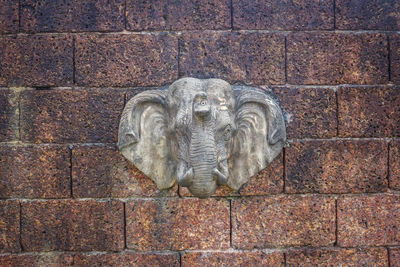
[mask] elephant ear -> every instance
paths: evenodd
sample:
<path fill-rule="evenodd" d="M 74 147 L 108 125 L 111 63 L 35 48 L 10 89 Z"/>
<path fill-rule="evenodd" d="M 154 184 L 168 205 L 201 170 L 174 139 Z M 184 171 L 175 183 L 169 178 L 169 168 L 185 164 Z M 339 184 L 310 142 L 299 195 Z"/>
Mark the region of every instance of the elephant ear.
<path fill-rule="evenodd" d="M 167 103 L 166 99 L 167 91 L 163 90 L 151 90 L 140 93 L 129 100 L 124 109 L 120 121 L 118 137 L 118 147 L 122 154 L 140 170 L 154 181 L 160 189 L 165 189 L 173 186 L 175 179 L 175 163 L 171 157 L 169 147 L 167 141 L 167 111 L 166 107 Z"/>
<path fill-rule="evenodd" d="M 256 174 L 267 166 L 281 152 L 286 140 L 286 129 L 282 110 L 274 99 L 264 92 L 258 89 L 249 87 L 234 87 L 236 102 L 235 114 L 236 133 L 232 141 L 232 153 L 229 160 L 230 172 L 230 177 L 227 184 L 233 189 L 238 190 L 241 186 L 247 182 L 250 177 Z"/>

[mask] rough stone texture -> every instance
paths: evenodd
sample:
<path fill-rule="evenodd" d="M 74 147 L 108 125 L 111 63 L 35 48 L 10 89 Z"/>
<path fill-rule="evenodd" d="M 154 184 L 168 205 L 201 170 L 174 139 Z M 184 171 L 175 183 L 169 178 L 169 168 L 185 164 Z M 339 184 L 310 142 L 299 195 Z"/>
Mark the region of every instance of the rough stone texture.
<path fill-rule="evenodd" d="M 379 84 L 388 82 L 388 63 L 387 38 L 383 34 L 377 33 L 361 33 L 357 34 L 345 33 L 313 33 L 299 32 L 288 35 L 287 40 L 287 76 L 289 84 Z"/>
<path fill-rule="evenodd" d="M 36 35 L 34 36 L 10 36 L 0 38 L 0 86 L 16 86 L 20 85 L 44 87 L 47 86 L 64 86 L 72 84 L 73 76 L 73 52 L 72 37 L 67 35 L 58 35 L 54 36 L 48 35 Z"/>
<path fill-rule="evenodd" d="M 83 254 L 79 254 L 75 255 L 74 260 L 74 266 L 78 267 L 83 267 L 90 266 L 94 267 L 107 266 L 113 267 L 124 266 L 133 266 L 137 267 L 156 266 L 164 266 L 179 267 L 179 257 L 178 253 L 150 253 L 146 254 L 140 253 L 124 252 L 126 253 L 114 254 L 97 254 L 93 255 Z"/>
<path fill-rule="evenodd" d="M 0 116 L 0 141 L 8 141 L 17 139 L 19 135 L 18 122 L 19 118 L 18 103 L 19 93 L 13 90 L 4 89 L 0 89 L 0 105 L 1 109 Z"/>
<path fill-rule="evenodd" d="M 18 32 L 19 15 L 18 12 L 18 1 L 2 0 L 0 0 L 0 34 L 9 33 L 14 33 Z"/>
<path fill-rule="evenodd" d="M 27 32 L 50 32 L 54 31 L 58 32 L 95 31 L 119 31 L 124 29 L 124 0 L 115 0 L 111 1 L 101 0 L 100 1 L 92 0 L 85 1 L 73 0 L 66 1 L 60 0 L 21 0 L 21 30 Z"/>
<path fill-rule="evenodd" d="M 337 29 L 352 30 L 400 30 L 400 3 L 396 0 L 336 0 L 336 25 Z"/>
<path fill-rule="evenodd" d="M 110 201 L 78 200 L 49 200 L 47 201 L 35 201 L 22 203 L 21 234 L 21 243 L 25 251 L 51 251 L 55 250 L 76 251 L 88 251 L 92 250 L 103 251 L 116 251 L 124 249 L 124 220 L 123 203 L 115 200 Z"/>
<path fill-rule="evenodd" d="M 286 253 L 286 262 L 287 266 L 301 266 L 305 267 L 312 266 L 388 266 L 387 248 L 359 248 L 343 249 L 335 248 L 333 249 L 315 249 L 295 250 L 291 250 Z"/>
<path fill-rule="evenodd" d="M 337 130 L 336 98 L 335 93 L 332 89 L 320 88 L 307 88 L 297 87 L 289 88 L 286 87 L 282 88 L 274 88 L 273 91 L 279 100 L 283 108 L 287 113 L 288 124 L 287 131 L 288 139 L 299 138 L 328 138 L 336 136 Z"/>
<path fill-rule="evenodd" d="M 269 247 L 294 246 L 325 246 L 332 245 L 335 241 L 335 201 L 333 198 L 321 196 L 287 196 L 243 198 L 243 199 L 232 200 L 232 243 L 235 248 L 247 249 Z"/>
<path fill-rule="evenodd" d="M 115 148 L 109 146 L 105 147 L 81 146 L 72 149 L 72 169 L 73 191 L 74 197 L 82 197 L 80 198 L 95 197 L 103 198 L 106 197 L 126 197 L 145 196 L 150 197 L 169 196 L 173 196 L 177 195 L 177 185 L 168 190 L 158 190 L 155 184 L 132 164 L 127 161 Z"/>
<path fill-rule="evenodd" d="M 109 143 L 116 142 L 119 120 L 124 104 L 124 92 L 119 90 L 110 90 L 101 89 L 97 90 L 28 90 L 21 93 L 21 138 L 25 141 L 32 141 L 36 143 L 51 143 L 102 142 Z"/>
<path fill-rule="evenodd" d="M 338 90 L 338 104 L 339 136 L 348 137 L 391 137 L 400 136 L 400 87 L 366 88 L 361 88 L 343 87 Z"/>
<path fill-rule="evenodd" d="M 291 144 L 286 150 L 286 173 L 285 190 L 289 193 L 348 193 L 379 192 L 386 191 L 388 186 L 387 179 L 387 142 L 382 140 L 348 140 L 342 141 L 336 140 L 334 141 L 322 141 L 300 142 Z"/>
<path fill-rule="evenodd" d="M 284 258 L 283 253 L 276 252 L 272 253 L 268 253 L 260 251 L 254 252 L 238 252 L 193 252 L 185 253 L 182 257 L 182 267 L 197 266 L 241 266 L 245 267 L 250 266 L 284 266 Z"/>
<path fill-rule="evenodd" d="M 338 200 L 338 206 L 337 211 L 338 223 L 337 244 L 344 247 L 367 246 L 375 246 L 396 245 L 400 244 L 400 195 L 373 195 L 371 196 L 365 196 L 343 197 Z"/>
<path fill-rule="evenodd" d="M 399 267 L 400 265 L 400 248 L 390 248 L 389 250 L 390 266 L 393 267 Z"/>
<path fill-rule="evenodd" d="M 29 198 L 65 198 L 70 197 L 70 153 L 68 148 L 64 146 L 12 146 L 4 145 L 0 147 L 0 198 L 10 198 L 14 197 Z"/>
<path fill-rule="evenodd" d="M 389 159 L 389 187 L 392 189 L 396 190 L 400 190 L 400 140 L 394 140 L 390 142 Z"/>
<path fill-rule="evenodd" d="M 234 29 L 256 29 L 279 30 L 300 30 L 333 29 L 334 24 L 333 7 L 333 0 L 321 1 L 317 0 L 305 1 L 291 1 L 287 0 L 283 1 L 273 0 L 233 0 L 233 25 Z"/>
<path fill-rule="evenodd" d="M 20 235 L 20 209 L 19 205 L 20 205 L 18 201 L 8 200 L 2 200 L 0 203 L 0 253 L 11 252 L 20 252 L 20 245 L 19 241 Z"/>
<path fill-rule="evenodd" d="M 220 186 L 217 190 L 213 196 L 245 196 L 258 195 L 277 194 L 283 192 L 283 151 L 279 157 L 278 157 L 264 169 L 254 176 L 249 178 L 248 182 L 244 185 L 237 191 L 232 189 L 227 186 Z M 189 190 L 185 187 L 179 187 L 179 192 L 181 196 L 192 196 Z"/>
<path fill-rule="evenodd" d="M 81 35 L 76 37 L 76 51 L 75 55 L 76 73 L 76 80 L 77 84 L 87 86 L 156 86 L 166 84 L 173 81 L 177 78 L 178 70 L 177 58 L 178 56 L 178 42 L 176 38 L 169 34 L 126 34 L 104 35 L 90 34 L 88 35 Z"/>
<path fill-rule="evenodd" d="M 260 33 L 240 33 L 222 32 L 204 33 L 194 32 L 185 34 L 180 41 L 180 76 L 191 76 L 201 78 L 210 78 L 212 77 L 224 79 L 232 83 L 238 82 L 250 84 L 283 84 L 285 80 L 284 36 L 280 34 Z"/>
<path fill-rule="evenodd" d="M 144 250 L 175 250 L 198 249 L 228 249 L 230 240 L 229 202 L 225 200 L 209 199 L 204 200 L 198 199 L 173 199 L 164 198 L 155 200 L 141 200 L 131 201 L 126 203 L 126 225 L 127 247 L 131 249 Z"/>
<path fill-rule="evenodd" d="M 34 267 L 61 267 L 59 266 L 65 267 L 69 267 L 76 266 L 73 261 L 74 257 L 70 254 L 61 254 L 57 252 L 50 252 L 50 253 L 31 255 L 33 254 L 20 254 L 14 255 L 16 254 L 2 255 L 0 257 L 0 266 L 13 267 L 25 266 Z"/>
<path fill-rule="evenodd" d="M 390 63 L 391 77 L 391 81 L 396 84 L 400 84 L 400 34 L 392 34 L 389 36 L 390 40 Z"/>
<path fill-rule="evenodd" d="M 230 0 L 197 0 L 193 1 L 185 0 L 178 1 L 172 0 L 165 1 L 161 0 L 127 0 L 127 29 L 136 31 L 147 30 L 211 30 L 230 29 L 231 25 L 230 12 Z"/>

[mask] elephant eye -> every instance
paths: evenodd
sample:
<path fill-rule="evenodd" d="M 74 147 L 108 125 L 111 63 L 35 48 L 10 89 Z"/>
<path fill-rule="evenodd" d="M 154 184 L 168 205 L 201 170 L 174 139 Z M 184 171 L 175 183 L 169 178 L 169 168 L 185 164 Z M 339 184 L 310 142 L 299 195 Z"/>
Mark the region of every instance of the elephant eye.
<path fill-rule="evenodd" d="M 229 125 L 225 128 L 224 133 L 224 138 L 225 140 L 229 140 L 231 137 L 231 126 Z"/>
<path fill-rule="evenodd" d="M 205 99 L 204 101 L 203 99 L 200 103 L 201 105 L 205 105 L 206 103 Z"/>

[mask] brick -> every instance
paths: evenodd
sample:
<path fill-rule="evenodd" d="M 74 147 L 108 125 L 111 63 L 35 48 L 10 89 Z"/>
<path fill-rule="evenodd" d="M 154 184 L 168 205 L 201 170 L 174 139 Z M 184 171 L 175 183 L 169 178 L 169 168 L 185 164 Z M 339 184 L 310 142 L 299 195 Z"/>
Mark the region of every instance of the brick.
<path fill-rule="evenodd" d="M 254 176 L 249 178 L 248 182 L 243 186 L 236 192 L 232 189 L 227 186 L 220 186 L 216 192 L 213 196 L 243 196 L 258 195 L 277 194 L 283 192 L 283 153 L 281 153 L 280 157 L 278 157 L 269 165 L 264 169 Z M 179 191 L 181 196 L 193 196 L 186 187 L 179 187 Z"/>
<path fill-rule="evenodd" d="M 10 33 L 14 33 L 18 32 L 19 15 L 18 12 L 18 1 L 2 0 L 0 0 L 0 34 Z"/>
<path fill-rule="evenodd" d="M 68 147 L 58 146 L 11 146 L 5 145 L 0 147 L 0 198 L 7 198 L 19 197 L 24 198 L 65 198 L 70 197 L 70 153 Z"/>
<path fill-rule="evenodd" d="M 400 248 L 390 248 L 389 251 L 390 265 L 388 266 L 395 267 L 399 267 L 400 265 Z"/>
<path fill-rule="evenodd" d="M 283 253 L 278 252 L 272 253 L 267 253 L 259 251 L 255 252 L 238 252 L 193 252 L 185 253 L 182 257 L 182 267 L 191 266 L 255 266 L 284 266 L 284 258 Z"/>
<path fill-rule="evenodd" d="M 0 255 L 0 266 L 14 267 L 21 266 L 31 266 L 38 267 L 42 266 L 51 267 L 57 267 L 61 266 L 70 267 L 74 266 L 73 261 L 73 255 L 69 254 L 63 254 L 52 252 L 48 253 L 45 253 L 33 255 L 31 254 L 18 254 Z"/>
<path fill-rule="evenodd" d="M 287 266 L 362 266 L 388 266 L 387 251 L 385 248 L 357 248 L 345 249 L 333 248 L 331 249 L 315 249 L 293 250 L 288 251 L 286 255 L 286 262 Z"/>
<path fill-rule="evenodd" d="M 25 251 L 52 251 L 56 250 L 75 251 L 89 251 L 93 250 L 102 251 L 116 251 L 124 249 L 124 220 L 123 203 L 115 200 L 110 201 L 78 200 L 49 200 L 47 201 L 35 201 L 22 203 L 21 234 L 21 242 Z"/>
<path fill-rule="evenodd" d="M 400 84 L 400 34 L 393 34 L 389 36 L 390 40 L 390 63 L 391 77 L 391 81 L 396 84 Z"/>
<path fill-rule="evenodd" d="M 72 154 L 72 171 L 73 189 L 74 197 L 97 197 L 101 198 L 110 197 L 128 197 L 145 196 L 150 197 L 173 196 L 177 196 L 177 185 L 168 190 L 159 190 L 153 181 L 137 169 L 134 165 L 129 162 L 119 153 L 115 147 L 104 147 L 82 146 L 73 149 Z"/>
<path fill-rule="evenodd" d="M 9 252 L 18 252 L 21 250 L 19 241 L 20 235 L 20 209 L 19 205 L 20 205 L 18 201 L 8 200 L 2 200 L 0 203 L 0 253 Z"/>
<path fill-rule="evenodd" d="M 363 88 L 343 87 L 338 90 L 338 106 L 339 136 L 346 137 L 391 137 L 400 136 L 400 87 L 368 88 Z"/>
<path fill-rule="evenodd" d="M 21 95 L 21 138 L 25 141 L 32 141 L 36 143 L 49 143 L 104 142 L 112 143 L 117 141 L 119 118 L 124 105 L 124 92 L 119 90 L 102 90 L 98 89 L 90 90 L 30 90 L 24 91 Z"/>
<path fill-rule="evenodd" d="M 336 0 L 336 25 L 337 29 L 350 30 L 400 30 L 400 4 L 398 1 L 388 0 Z"/>
<path fill-rule="evenodd" d="M 157 86 L 172 82 L 177 79 L 178 69 L 177 59 L 178 53 L 178 42 L 176 38 L 168 34 L 128 34 L 100 35 L 94 34 L 92 35 L 84 35 L 76 37 L 76 52 L 75 56 L 76 70 L 76 81 L 79 85 L 96 87 L 101 86 Z"/>
<path fill-rule="evenodd" d="M 119 31 L 124 29 L 124 0 L 118 0 L 110 1 L 102 0 L 98 1 L 92 0 L 86 1 L 72 0 L 68 1 L 56 0 L 21 0 L 21 30 L 27 32 L 53 32 L 101 31 Z"/>
<path fill-rule="evenodd" d="M 19 132 L 18 125 L 19 116 L 18 103 L 19 93 L 15 91 L 6 89 L 0 89 L 0 105 L 1 109 L 0 116 L 0 141 L 8 141 L 17 139 L 19 136 L 18 130 Z"/>
<path fill-rule="evenodd" d="M 373 246 L 396 245 L 400 245 L 400 196 L 396 195 L 372 195 L 368 196 L 363 196 L 345 197 L 338 199 L 338 207 L 337 211 L 338 223 L 337 245 L 344 247 L 365 246 Z"/>
<path fill-rule="evenodd" d="M 392 189 L 396 190 L 400 190 L 400 140 L 394 140 L 390 142 L 389 159 L 389 187 Z"/>
<path fill-rule="evenodd" d="M 142 250 L 150 250 L 154 251 L 167 250 L 206 249 L 221 249 L 228 248 L 230 243 L 229 202 L 225 200 L 209 199 L 204 200 L 196 199 L 192 199 L 162 198 L 153 200 L 139 200 L 131 201 L 126 203 L 126 227 L 127 247 L 131 249 Z"/>
<path fill-rule="evenodd" d="M 72 84 L 73 76 L 73 58 L 72 37 L 67 35 L 59 35 L 55 36 L 47 35 L 36 35 L 34 36 L 10 36 L 0 38 L 0 86 L 22 86 L 20 85 L 41 87 L 52 86 L 66 86 Z"/>
<path fill-rule="evenodd" d="M 286 153 L 286 166 L 285 189 L 287 193 L 346 193 L 379 192 L 386 191 L 388 186 L 387 179 L 387 145 L 386 141 L 371 140 L 334 140 L 330 141 L 322 141 L 300 142 L 291 144 Z"/>
<path fill-rule="evenodd" d="M 274 88 L 273 91 L 279 100 L 281 105 L 288 114 L 287 139 L 299 138 L 328 138 L 336 136 L 337 130 L 336 98 L 335 93 L 332 89 L 295 87 L 291 88 L 285 87 L 283 88 Z"/>
<path fill-rule="evenodd" d="M 185 0 L 180 1 L 168 0 L 169 1 L 155 0 L 148 1 L 144 0 L 127 0 L 127 7 L 126 15 L 127 23 L 127 29 L 136 31 L 149 30 L 207 30 L 205 29 L 213 30 L 230 29 L 231 25 L 230 10 L 230 0 L 197 0 L 193 1 Z"/>
<path fill-rule="evenodd" d="M 300 32 L 291 34 L 287 38 L 287 72 L 288 82 L 292 84 L 380 84 L 388 82 L 388 63 L 387 38 L 383 34 L 377 33 L 358 33 L 360 34 L 326 32 L 324 33 L 311 33 Z"/>
<path fill-rule="evenodd" d="M 259 0 L 255 1 L 247 0 L 233 0 L 233 27 L 236 29 L 255 29 L 278 30 L 299 30 L 332 29 L 334 25 L 333 6 L 333 0 L 323 1 L 314 0 L 308 1 L 289 1 L 267 0 Z"/>
<path fill-rule="evenodd" d="M 170 266 L 179 267 L 179 257 L 178 253 L 170 253 L 166 252 L 160 253 L 140 253 L 124 252 L 126 253 L 112 254 L 94 254 L 90 255 L 86 254 L 76 254 L 74 258 L 74 266 L 78 267 L 95 266 L 111 266 L 115 267 L 122 266 L 135 266 L 139 267 L 154 266 Z"/>
<path fill-rule="evenodd" d="M 332 197 L 316 196 L 287 196 L 265 197 L 257 197 L 232 200 L 232 241 L 233 247 L 244 249 L 271 247 L 294 246 L 323 246 L 332 245 L 335 241 L 335 201 Z"/>
<path fill-rule="evenodd" d="M 283 84 L 285 79 L 284 40 L 284 36 L 280 34 L 260 33 L 243 33 L 221 32 L 204 33 L 192 32 L 183 35 L 180 45 L 180 76 L 192 76 L 200 78 L 210 78 L 212 77 L 224 79 L 232 83 L 240 82 L 254 84 Z"/>

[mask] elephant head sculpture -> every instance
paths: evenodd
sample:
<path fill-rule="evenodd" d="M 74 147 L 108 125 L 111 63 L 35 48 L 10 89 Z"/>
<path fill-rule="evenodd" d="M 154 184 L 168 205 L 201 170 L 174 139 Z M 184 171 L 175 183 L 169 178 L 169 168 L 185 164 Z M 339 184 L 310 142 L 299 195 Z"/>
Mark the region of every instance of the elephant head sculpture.
<path fill-rule="evenodd" d="M 173 186 L 176 180 L 181 186 L 188 187 L 191 193 L 197 197 L 204 198 L 213 194 L 219 185 L 226 184 L 237 191 L 249 178 L 265 167 L 281 152 L 286 140 L 286 131 L 284 119 L 281 108 L 273 98 L 260 89 L 242 86 L 232 86 L 228 83 L 220 79 L 207 79 L 183 78 L 176 81 L 168 87 L 157 90 L 151 90 L 140 93 L 128 101 L 123 111 L 119 127 L 118 146 L 122 154 L 155 182 L 160 189 L 165 189 Z"/>

